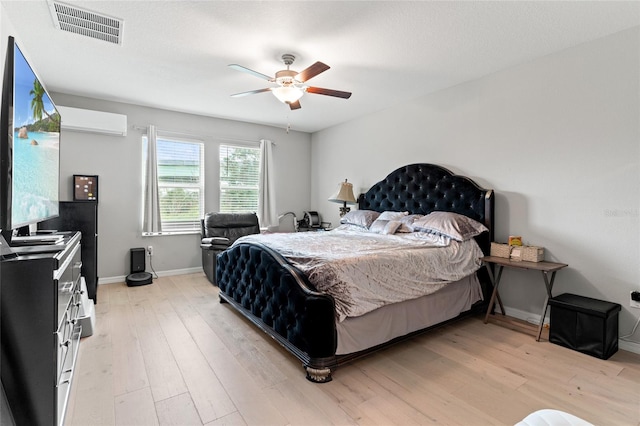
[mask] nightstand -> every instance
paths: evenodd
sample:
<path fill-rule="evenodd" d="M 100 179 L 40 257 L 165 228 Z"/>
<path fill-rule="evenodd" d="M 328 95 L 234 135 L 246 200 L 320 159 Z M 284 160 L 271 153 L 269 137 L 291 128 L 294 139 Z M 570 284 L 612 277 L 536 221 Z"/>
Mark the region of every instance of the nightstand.
<path fill-rule="evenodd" d="M 485 316 L 484 323 L 486 324 L 494 306 L 496 299 L 498 299 L 503 315 L 506 315 L 500 299 L 498 289 L 501 279 L 502 272 L 505 267 L 510 268 L 541 271 L 547 293 L 545 299 L 544 305 L 537 331 L 536 341 L 539 341 L 544 323 L 544 319 L 549 305 L 549 301 L 552 296 L 552 291 L 556 272 L 568 266 L 567 264 L 542 261 L 540 262 L 517 261 L 495 256 L 486 256 L 481 259 L 488 272 L 491 281 L 494 287 L 487 311 Z M 496 265 L 496 276 L 494 277 L 491 265 Z"/>

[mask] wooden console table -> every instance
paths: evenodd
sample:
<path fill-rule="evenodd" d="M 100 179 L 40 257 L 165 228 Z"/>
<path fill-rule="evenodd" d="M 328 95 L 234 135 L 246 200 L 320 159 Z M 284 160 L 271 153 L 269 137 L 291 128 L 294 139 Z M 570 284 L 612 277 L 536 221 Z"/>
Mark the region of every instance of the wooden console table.
<path fill-rule="evenodd" d="M 493 256 L 486 256 L 481 259 L 488 272 L 491 281 L 494 287 L 487 311 L 485 316 L 484 323 L 486 324 L 495 304 L 497 298 L 504 316 L 505 314 L 498 291 L 498 287 L 500 283 L 502 272 L 505 267 L 519 269 L 541 271 L 544 280 L 546 291 L 546 295 L 544 305 L 537 332 L 536 341 L 539 341 L 541 335 L 548 306 L 549 300 L 552 296 L 552 291 L 556 272 L 559 270 L 568 266 L 567 264 L 542 261 L 540 262 L 516 261 L 504 258 Z M 492 269 L 492 265 L 496 265 L 497 269 L 495 279 Z"/>

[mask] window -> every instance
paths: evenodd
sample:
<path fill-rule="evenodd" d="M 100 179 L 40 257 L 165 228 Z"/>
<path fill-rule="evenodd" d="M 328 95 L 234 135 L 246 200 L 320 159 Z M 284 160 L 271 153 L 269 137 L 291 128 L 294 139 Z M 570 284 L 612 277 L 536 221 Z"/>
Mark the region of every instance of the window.
<path fill-rule="evenodd" d="M 260 160 L 260 148 L 228 145 L 220 145 L 220 212 L 230 213 L 245 212 L 257 212 L 258 208 L 259 174 Z"/>
<path fill-rule="evenodd" d="M 187 232 L 200 230 L 200 220 L 204 215 L 204 165 L 203 156 L 204 148 L 203 143 L 175 139 L 157 136 L 157 150 L 158 191 L 162 232 Z M 144 157 L 146 163 L 147 143 L 146 135 L 143 139 L 143 147 Z"/>

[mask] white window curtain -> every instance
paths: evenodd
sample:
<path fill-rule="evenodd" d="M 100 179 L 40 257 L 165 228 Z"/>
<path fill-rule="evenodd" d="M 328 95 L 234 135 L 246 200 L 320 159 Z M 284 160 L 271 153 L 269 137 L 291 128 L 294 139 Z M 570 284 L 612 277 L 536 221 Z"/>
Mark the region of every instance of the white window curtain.
<path fill-rule="evenodd" d="M 257 213 L 261 227 L 265 228 L 278 225 L 278 217 L 276 207 L 275 182 L 273 158 L 273 141 L 262 139 L 260 143 L 261 156 L 260 157 L 259 180 L 258 213 Z"/>
<path fill-rule="evenodd" d="M 157 233 L 162 232 L 158 183 L 157 156 L 157 131 L 155 125 L 149 125 L 147 132 L 147 156 L 145 176 L 145 191 L 144 200 L 143 233 Z"/>

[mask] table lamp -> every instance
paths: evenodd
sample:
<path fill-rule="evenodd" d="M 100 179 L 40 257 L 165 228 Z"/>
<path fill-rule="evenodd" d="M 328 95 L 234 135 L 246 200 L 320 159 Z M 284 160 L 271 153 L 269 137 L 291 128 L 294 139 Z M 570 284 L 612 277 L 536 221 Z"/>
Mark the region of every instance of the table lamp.
<path fill-rule="evenodd" d="M 351 209 L 346 204 L 356 204 L 356 200 L 353 192 L 353 188 L 352 184 L 347 182 L 347 178 L 345 181 L 339 184 L 336 191 L 328 200 L 332 202 L 343 203 L 343 205 L 340 209 L 340 217 L 344 216 Z"/>

